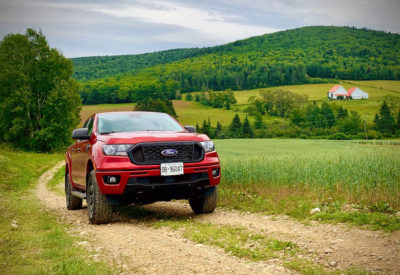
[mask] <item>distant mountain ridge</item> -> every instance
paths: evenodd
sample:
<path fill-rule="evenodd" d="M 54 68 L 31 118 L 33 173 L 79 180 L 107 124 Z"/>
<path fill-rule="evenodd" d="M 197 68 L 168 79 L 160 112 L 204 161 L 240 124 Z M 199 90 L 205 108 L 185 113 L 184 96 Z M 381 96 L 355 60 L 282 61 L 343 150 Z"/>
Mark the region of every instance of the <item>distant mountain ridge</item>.
<path fill-rule="evenodd" d="M 249 38 L 218 46 L 206 48 L 178 49 L 138 55 L 132 55 L 76 58 L 72 59 L 75 68 L 74 77 L 81 82 L 81 93 L 84 103 L 89 104 L 103 102 L 128 102 L 137 100 L 147 95 L 161 97 L 174 98 L 177 90 L 181 93 L 211 89 L 218 90 L 232 89 L 237 90 L 282 85 L 322 82 L 326 79 L 352 79 L 356 80 L 377 79 L 400 79 L 400 35 L 378 31 L 345 27 L 312 26 L 278 32 Z"/>

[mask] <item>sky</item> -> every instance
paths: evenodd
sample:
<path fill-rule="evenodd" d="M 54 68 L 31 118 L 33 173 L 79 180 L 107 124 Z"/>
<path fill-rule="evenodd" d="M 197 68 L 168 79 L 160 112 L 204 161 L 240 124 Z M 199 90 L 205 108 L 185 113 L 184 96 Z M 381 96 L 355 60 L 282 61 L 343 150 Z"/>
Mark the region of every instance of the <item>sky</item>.
<path fill-rule="evenodd" d="M 59 49 L 67 57 L 130 54 L 134 54 L 179 48 L 215 46 L 258 35 L 306 26 L 316 25 L 355 26 L 400 33 L 400 0 L 279 0 L 167 0 L 163 1 L 127 0 L 117 0 L 111 1 L 95 0 L 0 0 L 0 39 L 10 33 L 23 33 L 30 27 L 42 31 L 47 38 L 51 47 Z"/>

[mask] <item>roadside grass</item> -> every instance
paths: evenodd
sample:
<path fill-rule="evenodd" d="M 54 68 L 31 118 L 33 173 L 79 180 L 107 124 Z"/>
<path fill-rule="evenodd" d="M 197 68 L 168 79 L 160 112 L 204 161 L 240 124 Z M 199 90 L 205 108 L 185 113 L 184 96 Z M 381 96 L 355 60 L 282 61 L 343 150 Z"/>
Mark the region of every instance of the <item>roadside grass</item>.
<path fill-rule="evenodd" d="M 0 274 L 111 274 L 110 268 L 103 263 L 86 261 L 89 254 L 84 248 L 74 246 L 79 239 L 66 234 L 67 225 L 60 224 L 54 215 L 46 211 L 38 202 L 36 197 L 31 192 L 41 174 L 64 158 L 62 154 L 42 154 L 7 150 L 4 145 L 0 150 L 0 268 Z"/>
<path fill-rule="evenodd" d="M 63 187 L 62 189 L 58 188 L 61 182 L 64 183 L 65 169 L 65 165 L 64 165 L 55 173 L 51 180 L 47 183 L 47 187 L 52 191 L 55 192 L 60 195 L 65 195 Z"/>
<path fill-rule="evenodd" d="M 281 241 L 276 239 L 269 238 L 264 235 L 252 233 L 248 232 L 245 228 L 241 227 L 214 225 L 210 223 L 205 223 L 190 221 L 180 221 L 168 220 L 166 221 L 159 221 L 154 224 L 155 228 L 166 227 L 177 230 L 178 229 L 183 230 L 183 236 L 193 241 L 198 243 L 220 247 L 226 252 L 238 257 L 249 259 L 255 261 L 266 260 L 272 258 L 277 258 L 285 256 L 294 256 L 298 251 L 298 246 L 292 242 Z"/>
<path fill-rule="evenodd" d="M 222 179 L 219 189 L 219 205 L 244 211 L 259 212 L 270 214 L 284 214 L 300 219 L 314 219 L 332 223 L 345 222 L 360 225 L 366 225 L 372 229 L 381 229 L 389 231 L 400 230 L 400 217 L 397 213 L 400 209 L 400 147 L 393 145 L 382 145 L 358 144 L 352 141 L 304 140 L 258 140 L 251 140 L 216 140 L 215 143 L 221 160 L 222 172 Z M 312 208 L 319 208 L 320 212 L 310 213 Z"/>

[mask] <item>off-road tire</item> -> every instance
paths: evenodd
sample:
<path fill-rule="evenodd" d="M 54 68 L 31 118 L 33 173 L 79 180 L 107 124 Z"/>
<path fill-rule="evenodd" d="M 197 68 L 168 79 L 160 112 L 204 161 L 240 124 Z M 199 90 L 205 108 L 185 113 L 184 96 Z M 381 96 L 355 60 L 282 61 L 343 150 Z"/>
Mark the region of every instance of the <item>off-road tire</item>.
<path fill-rule="evenodd" d="M 105 195 L 101 193 L 100 189 L 99 189 L 95 175 L 95 171 L 93 169 L 89 174 L 86 193 L 86 198 L 88 207 L 88 215 L 90 223 L 95 224 L 101 224 L 110 222 L 112 218 L 112 207 L 108 202 Z"/>
<path fill-rule="evenodd" d="M 73 195 L 72 192 L 73 188 L 71 183 L 70 180 L 69 175 L 67 172 L 65 175 L 65 189 L 66 201 L 66 205 L 68 210 L 74 210 L 81 209 L 82 207 L 82 199 Z"/>
<path fill-rule="evenodd" d="M 217 186 L 213 187 L 212 187 L 206 191 L 203 195 L 199 196 L 189 199 L 189 203 L 193 211 L 197 214 L 211 213 L 215 210 L 217 203 L 217 196 L 218 198 L 217 191 Z"/>

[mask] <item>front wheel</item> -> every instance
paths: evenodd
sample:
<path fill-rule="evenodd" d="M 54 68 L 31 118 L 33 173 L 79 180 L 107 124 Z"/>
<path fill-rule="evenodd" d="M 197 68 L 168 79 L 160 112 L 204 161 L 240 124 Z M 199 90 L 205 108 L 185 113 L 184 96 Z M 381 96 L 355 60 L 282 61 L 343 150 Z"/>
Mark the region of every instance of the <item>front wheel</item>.
<path fill-rule="evenodd" d="M 98 186 L 94 170 L 92 170 L 89 175 L 88 183 L 86 192 L 88 209 L 88 215 L 90 223 L 94 224 L 98 224 L 107 223 L 111 221 L 112 217 L 112 207 L 108 202 L 104 194 L 102 194 Z"/>
<path fill-rule="evenodd" d="M 217 186 L 214 186 L 207 190 L 203 195 L 189 199 L 189 203 L 193 211 L 197 214 L 210 213 L 214 211 L 216 207 L 217 203 Z"/>
<path fill-rule="evenodd" d="M 66 201 L 66 205 L 68 210 L 74 210 L 82 208 L 82 199 L 73 195 L 72 193 L 73 189 L 72 185 L 70 181 L 69 175 L 67 172 L 65 175 L 65 189 Z"/>

